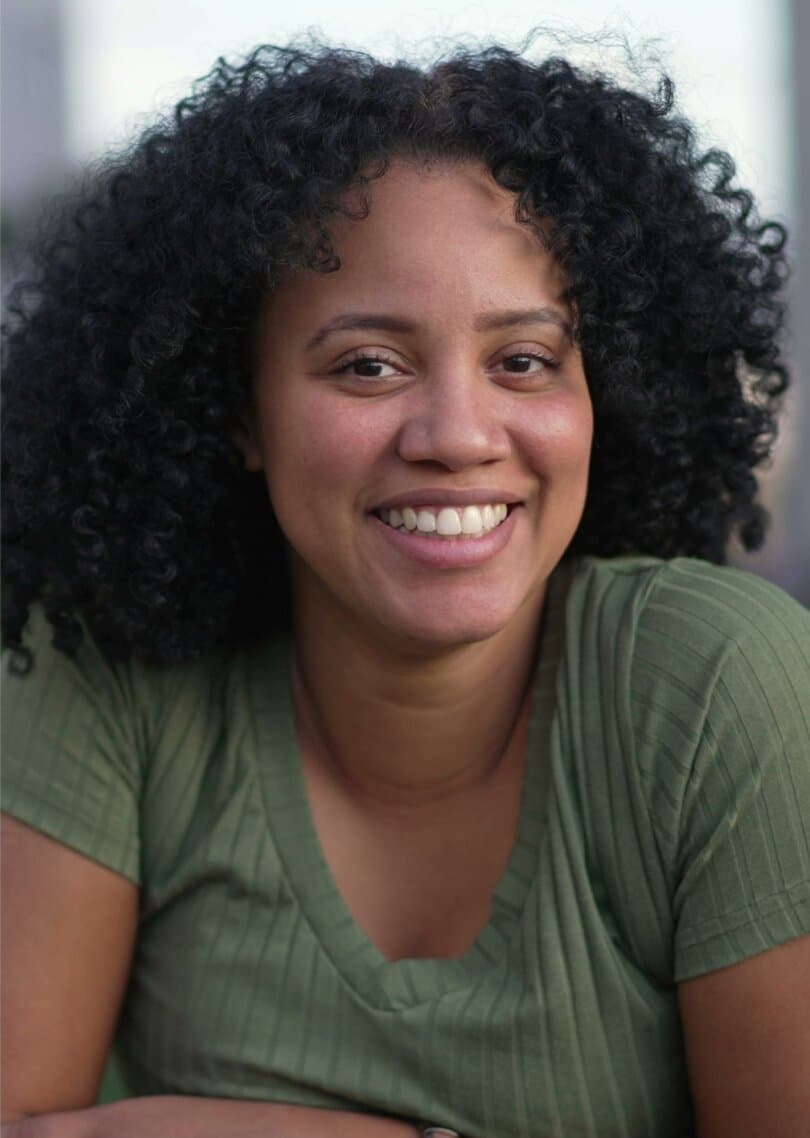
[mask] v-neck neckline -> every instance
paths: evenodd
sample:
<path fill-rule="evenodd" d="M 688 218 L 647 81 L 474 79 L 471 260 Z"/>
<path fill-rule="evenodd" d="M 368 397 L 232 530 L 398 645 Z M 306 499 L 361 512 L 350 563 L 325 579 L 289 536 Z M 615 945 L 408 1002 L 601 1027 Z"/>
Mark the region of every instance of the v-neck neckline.
<path fill-rule="evenodd" d="M 519 815 L 515 838 L 506 867 L 493 893 L 490 916 L 473 943 L 460 957 L 387 959 L 357 923 L 335 881 L 316 830 L 297 742 L 291 675 L 292 646 L 290 636 L 282 636 L 252 658 L 251 695 L 256 726 L 256 761 L 269 827 L 291 889 L 323 952 L 357 995 L 374 1007 L 391 1010 L 423 1003 L 468 985 L 503 958 L 518 928 L 528 894 L 538 870 L 539 854 L 545 829 L 550 773 L 550 737 L 555 701 L 555 679 L 563 640 L 565 598 L 570 577 L 570 565 L 562 564 L 552 574 L 547 587 L 534 674 Z"/>

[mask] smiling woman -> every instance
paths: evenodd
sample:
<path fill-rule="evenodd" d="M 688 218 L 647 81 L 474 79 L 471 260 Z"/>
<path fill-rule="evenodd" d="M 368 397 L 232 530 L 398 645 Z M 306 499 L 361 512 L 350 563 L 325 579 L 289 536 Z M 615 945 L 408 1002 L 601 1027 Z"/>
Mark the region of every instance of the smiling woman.
<path fill-rule="evenodd" d="M 256 335 L 254 410 L 243 443 L 248 470 L 264 469 L 274 513 L 294 552 L 291 574 L 296 608 L 316 609 L 318 636 L 342 621 L 350 642 L 327 641 L 342 659 L 357 657 L 356 637 L 386 638 L 399 652 L 432 649 L 503 640 L 506 655 L 514 654 L 514 635 L 533 641 L 546 581 L 576 533 L 586 499 L 593 415 L 580 350 L 571 337 L 564 275 L 537 235 L 514 218 L 514 196 L 497 185 L 483 165 L 397 162 L 375 185 L 370 215 L 362 221 L 344 219 L 333 233 L 342 268 L 330 275 L 300 269 L 279 286 L 261 314 Z M 463 508 L 507 505 L 508 513 L 484 535 L 462 532 Z M 415 525 L 395 527 L 382 520 L 381 510 L 412 509 Z M 411 749 L 403 738 L 403 762 Z"/>
<path fill-rule="evenodd" d="M 731 535 L 755 548 L 764 535 L 754 470 L 767 459 L 786 376 L 780 353 L 783 230 L 758 219 L 725 154 L 700 154 L 666 84 L 645 96 L 551 58 L 538 64 L 496 47 L 420 69 L 325 47 L 315 51 L 261 48 L 237 68 L 221 63 L 167 122 L 106 168 L 40 253 L 38 276 L 19 291 L 8 332 L 5 405 L 4 722 L 4 1118 L 29 1118 L 27 1133 L 150 1135 L 412 1135 L 425 1120 L 474 1138 L 687 1138 L 800 1138 L 809 1115 L 807 1005 L 810 943 L 810 620 L 774 586 L 721 565 Z M 92 1107 L 113 1035 L 130 1099 Z"/>

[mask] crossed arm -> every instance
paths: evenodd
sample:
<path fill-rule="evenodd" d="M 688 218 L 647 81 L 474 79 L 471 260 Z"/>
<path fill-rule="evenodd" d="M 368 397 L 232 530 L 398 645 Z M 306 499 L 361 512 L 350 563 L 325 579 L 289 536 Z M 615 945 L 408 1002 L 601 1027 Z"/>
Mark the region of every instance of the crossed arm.
<path fill-rule="evenodd" d="M 168 1138 L 321 1138 L 415 1138 L 416 1128 L 408 1123 L 368 1115 L 275 1104 L 180 1096 L 159 1096 L 94 1107 L 130 968 L 137 924 L 138 894 L 133 883 L 4 815 L 2 830 L 3 965 L 2 1036 L 2 1138 Z M 810 936 L 803 936 L 737 964 L 679 984 L 679 1003 L 700 1138 L 806 1138 L 810 1131 Z"/>
<path fill-rule="evenodd" d="M 269 1138 L 317 1138 L 328 1134 L 330 1138 L 415 1138 L 419 1130 L 406 1123 L 357 1113 L 326 1111 L 321 1109 L 280 1104 L 178 1096 L 159 1096 L 129 1100 L 82 1110 L 44 1114 L 3 1124 L 1 1138 L 179 1138 Z"/>

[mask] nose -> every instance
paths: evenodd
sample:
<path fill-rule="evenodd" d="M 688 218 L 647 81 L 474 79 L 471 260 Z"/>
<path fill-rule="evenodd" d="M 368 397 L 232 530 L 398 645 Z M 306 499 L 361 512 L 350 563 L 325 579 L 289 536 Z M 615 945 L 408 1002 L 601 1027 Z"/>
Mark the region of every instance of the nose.
<path fill-rule="evenodd" d="M 397 448 L 400 458 L 407 462 L 432 462 L 453 471 L 508 458 L 510 451 L 509 435 L 503 415 L 499 414 L 497 395 L 479 374 L 464 375 L 459 369 L 456 374 L 435 377 L 424 383 L 399 433 Z"/>

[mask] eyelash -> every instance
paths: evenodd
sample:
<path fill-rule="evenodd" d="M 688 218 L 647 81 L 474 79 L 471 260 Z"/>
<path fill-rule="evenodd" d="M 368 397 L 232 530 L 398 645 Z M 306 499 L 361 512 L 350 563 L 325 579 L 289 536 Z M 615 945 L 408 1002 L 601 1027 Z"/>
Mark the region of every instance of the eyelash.
<path fill-rule="evenodd" d="M 379 363 L 394 367 L 398 366 L 396 362 L 381 355 L 371 355 L 363 354 L 355 357 L 343 364 L 332 373 L 338 375 L 346 374 L 351 367 L 359 363 Z M 530 352 L 519 352 L 505 356 L 502 360 L 523 359 L 537 360 L 542 363 L 546 369 L 553 370 L 559 366 L 555 360 L 550 357 Z M 376 379 L 384 379 L 388 377 L 366 376 L 350 376 L 353 378 L 372 382 Z M 520 372 L 510 372 L 511 375 L 530 377 L 538 373 Z"/>

